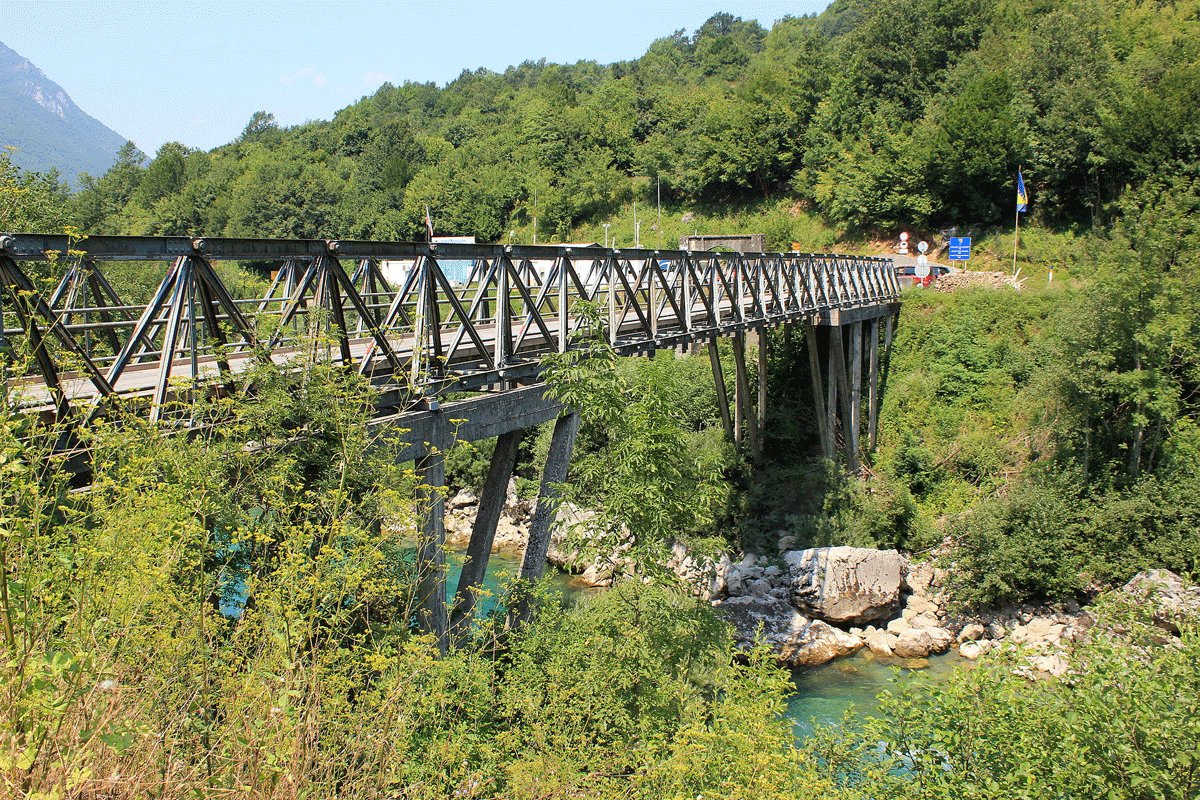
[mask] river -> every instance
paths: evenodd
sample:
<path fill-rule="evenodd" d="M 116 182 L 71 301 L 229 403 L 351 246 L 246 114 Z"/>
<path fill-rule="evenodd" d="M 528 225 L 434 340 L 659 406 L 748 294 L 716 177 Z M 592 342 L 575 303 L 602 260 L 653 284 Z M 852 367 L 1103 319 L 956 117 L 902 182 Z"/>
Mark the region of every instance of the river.
<path fill-rule="evenodd" d="M 812 734 L 814 720 L 817 725 L 837 723 L 851 706 L 859 713 L 869 714 L 877 708 L 879 693 L 891 687 L 898 668 L 898 681 L 915 672 L 913 666 L 918 662 L 924 665 L 920 670 L 935 677 L 947 675 L 962 659 L 950 654 L 909 662 L 879 659 L 864 651 L 855 656 L 839 659 L 823 666 L 796 670 L 792 673 L 796 688 L 788 703 L 787 715 L 793 722 L 798 739 Z M 518 554 L 502 551 L 491 554 L 485 583 L 486 595 L 481 602 L 481 611 L 486 612 L 494 606 L 499 587 L 517 573 L 520 559 Z M 553 585 L 562 591 L 567 603 L 589 591 L 594 591 L 577 579 L 552 569 L 548 574 Z M 456 588 L 462 562 L 462 553 L 448 553 L 448 593 L 452 595 Z"/>

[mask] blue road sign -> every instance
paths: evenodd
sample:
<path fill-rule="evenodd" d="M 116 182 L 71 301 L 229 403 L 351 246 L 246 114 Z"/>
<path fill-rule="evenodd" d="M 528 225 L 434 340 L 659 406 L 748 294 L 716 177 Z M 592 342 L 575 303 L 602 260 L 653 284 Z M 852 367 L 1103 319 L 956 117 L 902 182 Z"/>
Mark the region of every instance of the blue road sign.
<path fill-rule="evenodd" d="M 971 237 L 951 237 L 949 242 L 948 253 L 949 260 L 954 261 L 966 261 L 970 259 L 971 241 Z"/>

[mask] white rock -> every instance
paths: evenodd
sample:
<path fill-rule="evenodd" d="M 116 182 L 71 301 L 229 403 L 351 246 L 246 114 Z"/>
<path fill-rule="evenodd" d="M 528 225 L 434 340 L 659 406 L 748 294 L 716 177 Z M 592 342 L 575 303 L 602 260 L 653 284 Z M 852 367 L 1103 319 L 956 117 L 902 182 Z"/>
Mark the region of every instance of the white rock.
<path fill-rule="evenodd" d="M 911 628 L 912 627 L 906 619 L 898 618 L 888 622 L 886 626 L 886 631 L 894 635 L 898 635 Z"/>
<path fill-rule="evenodd" d="M 1185 620 L 1200 618 L 1200 586 L 1186 583 L 1180 576 L 1167 570 L 1158 569 L 1140 572 L 1122 588 L 1123 592 L 1150 605 L 1153 622 L 1161 628 L 1175 634 L 1180 633 L 1180 626 Z"/>
<path fill-rule="evenodd" d="M 866 634 L 865 639 L 865 643 L 872 653 L 880 656 L 889 657 L 893 655 L 893 649 L 898 637 L 883 630 L 874 630 Z"/>
<path fill-rule="evenodd" d="M 820 620 L 813 620 L 791 636 L 781 651 L 781 659 L 794 666 L 813 666 L 826 663 L 836 658 L 854 653 L 864 646 L 862 640 L 828 624 Z"/>
<path fill-rule="evenodd" d="M 975 660 L 982 656 L 986 651 L 982 644 L 977 641 L 965 641 L 959 645 L 958 651 L 961 656 L 970 660 Z"/>
<path fill-rule="evenodd" d="M 733 626 L 736 641 L 740 647 L 746 648 L 753 644 L 757 635 L 776 652 L 781 661 L 793 666 L 809 666 L 822 664 L 837 657 L 855 652 L 863 647 L 863 641 L 820 620 L 812 620 L 796 612 L 786 600 L 743 596 L 729 599 L 715 607 Z"/>
<path fill-rule="evenodd" d="M 906 561 L 897 551 L 846 547 L 828 547 L 788 552 L 784 556 L 791 579 L 793 602 L 801 611 L 825 620 L 843 623 L 859 623 L 890 617 L 898 605 Z"/>
<path fill-rule="evenodd" d="M 771 596 L 772 592 L 772 586 L 770 582 L 764 579 L 760 578 L 753 581 L 749 587 L 749 594 L 755 597 L 764 598 Z"/>
<path fill-rule="evenodd" d="M 906 577 L 906 583 L 915 595 L 926 595 L 931 593 L 942 584 L 945 572 L 928 561 L 910 564 Z"/>
<path fill-rule="evenodd" d="M 1058 643 L 1066 626 L 1044 617 L 1036 617 L 1025 626 L 1024 637 L 1025 641 L 1036 646 L 1049 645 L 1054 645 Z"/>
<path fill-rule="evenodd" d="M 957 638 L 959 642 L 964 642 L 975 641 L 981 639 L 987 631 L 982 624 L 976 623 L 969 623 L 963 627 L 959 633 Z"/>
<path fill-rule="evenodd" d="M 474 507 L 478 505 L 479 499 L 475 493 L 469 489 L 465 488 L 459 491 L 447 501 L 446 508 L 451 511 L 462 509 L 469 507 Z"/>
<path fill-rule="evenodd" d="M 933 642 L 927 630 L 911 628 L 900 633 L 892 648 L 895 655 L 902 658 L 924 658 L 932 652 Z"/>
<path fill-rule="evenodd" d="M 746 590 L 746 583 L 744 578 L 744 574 L 738 564 L 732 564 L 727 569 L 725 575 L 725 582 L 727 591 L 730 596 L 736 596 L 744 594 Z"/>
<path fill-rule="evenodd" d="M 939 606 L 928 597 L 914 594 L 909 597 L 905 605 L 905 612 L 904 616 L 908 619 L 910 611 L 914 615 L 924 613 L 936 615 L 940 612 Z"/>
<path fill-rule="evenodd" d="M 906 612 L 904 617 L 911 627 L 916 628 L 930 628 L 939 627 L 941 623 L 937 616 L 927 612 L 923 612 L 910 616 Z"/>
<path fill-rule="evenodd" d="M 1056 655 L 1046 655 L 1044 656 L 1034 656 L 1029 659 L 1029 663 L 1036 671 L 1052 676 L 1057 677 L 1065 674 L 1068 670 L 1069 666 L 1067 662 L 1062 656 Z"/>
<path fill-rule="evenodd" d="M 932 627 L 923 629 L 930 639 L 930 652 L 939 654 L 948 651 L 954 641 L 954 636 L 949 630 L 939 627 Z"/>

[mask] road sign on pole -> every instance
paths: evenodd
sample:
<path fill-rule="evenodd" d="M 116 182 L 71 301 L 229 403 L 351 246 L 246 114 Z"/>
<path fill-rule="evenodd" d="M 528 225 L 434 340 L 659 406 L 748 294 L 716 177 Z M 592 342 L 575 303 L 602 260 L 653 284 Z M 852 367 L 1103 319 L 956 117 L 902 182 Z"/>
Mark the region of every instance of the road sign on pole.
<path fill-rule="evenodd" d="M 949 241 L 948 254 L 949 261 L 966 261 L 970 259 L 971 241 L 971 237 L 951 237 Z"/>
<path fill-rule="evenodd" d="M 931 268 L 928 262 L 928 258 L 922 253 L 917 259 L 917 263 L 914 268 L 914 274 L 916 278 L 925 279 L 931 274 Z"/>

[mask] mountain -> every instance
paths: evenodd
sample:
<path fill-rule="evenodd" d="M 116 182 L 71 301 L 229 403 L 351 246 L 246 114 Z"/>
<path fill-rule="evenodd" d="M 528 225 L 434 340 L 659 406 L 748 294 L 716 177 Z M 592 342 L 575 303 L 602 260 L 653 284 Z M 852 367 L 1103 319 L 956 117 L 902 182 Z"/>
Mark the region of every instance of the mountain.
<path fill-rule="evenodd" d="M 4 44 L 0 42 L 0 147 L 11 146 L 17 148 L 12 158 L 13 163 L 25 170 L 44 172 L 54 168 L 71 184 L 77 185 L 79 172 L 87 172 L 95 176 L 103 175 L 115 162 L 117 152 L 126 139 L 80 109 L 62 88 L 45 76 L 41 70 Z"/>

